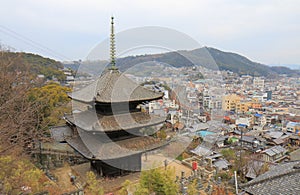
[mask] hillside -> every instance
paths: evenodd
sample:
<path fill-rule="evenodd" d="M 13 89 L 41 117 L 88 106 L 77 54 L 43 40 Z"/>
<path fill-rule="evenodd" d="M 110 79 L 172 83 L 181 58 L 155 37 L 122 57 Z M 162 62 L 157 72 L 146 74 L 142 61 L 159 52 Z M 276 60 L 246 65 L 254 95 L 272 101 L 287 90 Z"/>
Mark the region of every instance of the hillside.
<path fill-rule="evenodd" d="M 31 73 L 36 75 L 41 74 L 46 75 L 44 76 L 48 79 L 52 79 L 53 75 L 54 76 L 59 80 L 64 80 L 65 76 L 62 71 L 58 70 L 64 67 L 61 63 L 52 59 L 43 57 L 39 55 L 29 53 L 19 52 L 14 52 L 2 51 L 0 56 L 0 60 L 10 59 L 8 60 L 11 61 L 11 68 L 23 70 L 28 69 Z"/>
<path fill-rule="evenodd" d="M 238 54 L 229 52 L 225 52 L 212 48 L 207 48 L 209 52 L 215 60 L 216 62 L 219 66 L 221 70 L 230 70 L 237 73 L 242 74 L 259 75 L 268 76 L 266 75 L 278 74 L 299 75 L 299 71 L 291 70 L 290 68 L 281 66 L 273 66 L 273 67 L 258 63 L 251 61 L 245 57 Z"/>
<path fill-rule="evenodd" d="M 185 67 L 199 65 L 212 69 L 227 70 L 240 74 L 247 74 L 257 76 L 270 76 L 278 74 L 286 74 L 290 76 L 300 76 L 300 70 L 293 70 L 287 67 L 281 66 L 269 66 L 254 62 L 243 56 L 232 52 L 225 52 L 214 48 L 205 47 L 188 51 L 185 50 L 174 52 L 170 52 L 158 54 L 153 54 L 130 56 L 117 59 L 117 66 L 120 68 L 121 72 L 139 64 L 144 64 L 148 62 L 155 62 L 164 63 L 174 67 Z M 47 78 L 51 79 L 52 75 L 54 75 L 60 79 L 64 76 L 58 69 L 64 67 L 61 63 L 54 60 L 33 54 L 25 53 L 2 52 L 6 55 L 15 58 L 18 56 L 22 58 L 22 61 L 30 65 L 31 71 L 37 74 L 44 74 Z M 91 61 L 66 63 L 65 66 L 74 70 L 75 71 L 79 68 L 79 72 L 83 72 L 95 75 L 101 74 L 103 70 L 108 64 L 110 62 L 103 60 Z"/>
<path fill-rule="evenodd" d="M 175 67 L 183 67 L 187 66 L 200 65 L 205 67 L 214 69 L 217 67 L 221 70 L 228 70 L 240 74 L 246 74 L 258 76 L 268 76 L 278 74 L 299 75 L 299 71 L 292 70 L 286 67 L 278 67 L 274 66 L 272 67 L 262 64 L 254 62 L 250 60 L 245 57 L 235 53 L 228 52 L 224 52 L 213 48 L 205 47 L 189 51 L 185 51 L 171 52 L 159 54 L 144 55 L 132 56 L 117 59 L 117 66 L 119 66 L 121 70 L 125 70 L 135 65 L 151 61 L 154 61 L 168 64 Z"/>

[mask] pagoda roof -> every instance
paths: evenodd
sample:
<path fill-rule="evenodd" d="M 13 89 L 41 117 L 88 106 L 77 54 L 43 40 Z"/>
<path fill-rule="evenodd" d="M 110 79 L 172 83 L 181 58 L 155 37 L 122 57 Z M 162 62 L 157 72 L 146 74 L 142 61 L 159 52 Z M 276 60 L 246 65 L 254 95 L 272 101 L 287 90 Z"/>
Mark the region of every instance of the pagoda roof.
<path fill-rule="evenodd" d="M 96 80 L 89 85 L 77 91 L 70 93 L 69 97 L 75 100 L 83 102 L 93 102 L 93 101 L 105 103 L 132 102 L 130 101 L 149 101 L 162 98 L 164 93 L 155 92 L 151 90 L 145 88 L 139 85 L 127 77 L 123 74 L 117 69 L 109 69 Z"/>
<path fill-rule="evenodd" d="M 166 141 L 161 141 L 160 139 L 149 136 L 134 137 L 117 141 L 112 141 L 107 137 L 103 137 L 103 135 L 98 134 L 94 134 L 90 132 L 86 132 L 79 129 L 79 136 L 66 138 L 67 143 L 77 151 L 82 154 L 85 158 L 99 160 L 106 160 L 120 158 L 148 151 L 156 149 L 165 145 L 169 142 Z"/>
<path fill-rule="evenodd" d="M 79 113 L 65 116 L 66 120 L 80 128 L 86 131 L 94 131 L 109 132 L 123 130 L 128 130 L 136 128 L 140 128 L 159 124 L 163 123 L 166 119 L 157 115 L 151 115 L 147 113 L 143 112 L 135 112 L 119 114 L 109 115 L 102 115 L 88 110 Z"/>

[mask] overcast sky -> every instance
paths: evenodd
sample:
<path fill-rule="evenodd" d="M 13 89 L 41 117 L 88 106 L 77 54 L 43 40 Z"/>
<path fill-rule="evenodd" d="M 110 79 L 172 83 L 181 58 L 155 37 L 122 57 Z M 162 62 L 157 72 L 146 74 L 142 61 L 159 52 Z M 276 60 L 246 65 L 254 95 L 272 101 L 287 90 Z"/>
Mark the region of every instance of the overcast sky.
<path fill-rule="evenodd" d="M 109 24 L 111 15 L 115 15 L 116 33 L 136 27 L 151 26 L 158 26 L 171 28 L 186 34 L 197 41 L 200 45 L 212 47 L 226 51 L 232 51 L 243 55 L 255 61 L 267 64 L 300 64 L 300 0 L 288 0 L 282 1 L 272 0 L 268 1 L 258 0 L 209 0 L 205 1 L 195 0 L 146 0 L 120 0 L 116 1 L 90 0 L 79 1 L 73 0 L 2 0 L 0 8 L 0 43 L 9 45 L 19 51 L 31 52 L 61 60 L 72 60 L 85 59 L 91 50 L 98 44 L 109 37 Z"/>

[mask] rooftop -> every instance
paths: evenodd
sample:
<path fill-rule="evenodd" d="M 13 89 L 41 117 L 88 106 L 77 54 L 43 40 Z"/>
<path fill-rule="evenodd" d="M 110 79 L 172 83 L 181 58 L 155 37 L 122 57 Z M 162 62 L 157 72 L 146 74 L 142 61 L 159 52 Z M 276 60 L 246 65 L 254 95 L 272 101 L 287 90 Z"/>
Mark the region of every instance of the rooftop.
<path fill-rule="evenodd" d="M 271 169 L 267 172 L 261 175 L 249 182 L 240 186 L 248 193 L 257 195 L 280 194 L 300 194 L 300 188 L 299 184 L 300 178 L 300 161 L 293 161 L 295 162 L 290 162 L 279 165 Z"/>
<path fill-rule="evenodd" d="M 106 132 L 110 131 L 127 130 L 135 128 L 140 128 L 160 124 L 165 121 L 165 118 L 161 117 L 157 115 L 151 115 L 147 113 L 143 112 L 136 112 L 120 114 L 110 115 L 102 115 L 88 110 L 86 111 L 75 114 L 65 116 L 68 121 L 80 128 L 87 131 L 99 131 Z"/>
<path fill-rule="evenodd" d="M 101 135 L 95 135 L 91 133 L 79 130 L 79 136 L 75 137 L 70 137 L 65 140 L 74 148 L 74 149 L 80 153 L 85 157 L 89 159 L 94 159 L 105 160 L 125 157 L 128 156 L 156 149 L 168 143 L 167 141 L 161 141 L 160 139 L 149 136 L 143 136 L 130 138 L 117 141 L 113 141 L 106 137 L 106 138 Z"/>
<path fill-rule="evenodd" d="M 75 100 L 83 102 L 93 102 L 93 101 L 105 103 L 130 102 L 133 101 L 149 101 L 159 99 L 163 97 L 163 93 L 153 91 L 145 88 L 139 85 L 127 77 L 118 70 L 116 69 L 111 69 L 103 73 L 98 79 L 87 86 L 77 91 L 70 93 L 69 97 Z"/>
<path fill-rule="evenodd" d="M 51 137 L 57 142 L 61 142 L 65 141 L 64 137 L 66 136 L 70 136 L 72 135 L 72 131 L 68 126 L 64 125 L 65 126 L 59 126 L 51 127 L 50 130 Z"/>
<path fill-rule="evenodd" d="M 281 146 L 274 146 L 270 148 L 263 151 L 263 153 L 265 153 L 270 156 L 272 156 L 282 153 L 286 153 L 287 151 L 286 149 Z"/>

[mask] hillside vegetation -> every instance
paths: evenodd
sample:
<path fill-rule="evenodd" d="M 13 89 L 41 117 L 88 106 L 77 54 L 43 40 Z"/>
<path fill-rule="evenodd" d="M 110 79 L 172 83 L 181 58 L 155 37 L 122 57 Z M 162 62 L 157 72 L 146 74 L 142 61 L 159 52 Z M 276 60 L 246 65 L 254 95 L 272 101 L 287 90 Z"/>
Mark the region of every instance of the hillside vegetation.
<path fill-rule="evenodd" d="M 64 67 L 63 66 L 62 63 L 49 58 L 46 58 L 35 54 L 20 52 L 12 52 L 2 51 L 0 57 L 1 61 L 9 59 L 13 59 L 11 66 L 11 68 L 23 70 L 23 69 L 28 68 L 31 73 L 35 75 L 42 74 L 48 79 L 52 79 L 54 77 L 58 79 L 59 80 L 65 80 L 65 76 L 62 71 L 58 70 Z"/>
<path fill-rule="evenodd" d="M 206 68 L 232 71 L 241 75 L 243 74 L 247 74 L 255 76 L 269 76 L 277 74 L 287 74 L 291 76 L 299 75 L 299 71 L 293 70 L 286 67 L 278 67 L 274 66 L 272 67 L 262 64 L 254 62 L 245 57 L 235 53 L 229 52 L 225 52 L 214 48 L 205 47 L 189 51 L 184 51 L 170 52 L 159 54 L 144 55 L 132 56 L 117 59 L 117 66 L 119 66 L 121 70 L 126 70 L 131 67 L 151 61 L 167 64 L 174 67 L 185 67 L 197 65 L 206 67 Z"/>

